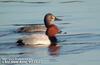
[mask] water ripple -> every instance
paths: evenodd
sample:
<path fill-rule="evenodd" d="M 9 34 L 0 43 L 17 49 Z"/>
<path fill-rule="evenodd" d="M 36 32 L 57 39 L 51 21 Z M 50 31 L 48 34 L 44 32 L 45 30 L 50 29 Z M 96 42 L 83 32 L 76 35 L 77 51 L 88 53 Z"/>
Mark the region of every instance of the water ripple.
<path fill-rule="evenodd" d="M 67 1 L 63 2 L 59 2 L 63 4 L 64 3 L 82 3 L 84 1 Z"/>
<path fill-rule="evenodd" d="M 69 49 L 62 50 L 61 55 L 76 54 L 78 54 L 82 53 L 95 49 L 100 48 L 100 42 L 96 43 L 88 43 L 90 44 L 86 43 L 81 43 L 86 45 L 81 45 L 77 44 L 76 46 L 70 45 L 71 48 Z M 78 46 L 79 46 L 79 47 L 78 48 Z M 62 49 L 63 49 L 63 48 L 62 47 Z"/>
<path fill-rule="evenodd" d="M 36 4 L 45 4 L 50 2 L 41 2 L 43 1 L 39 2 L 31 2 L 19 1 L 0 1 L 0 2 L 5 3 L 9 3 L 13 2 L 18 3 L 25 3 Z"/>
<path fill-rule="evenodd" d="M 29 2 L 23 1 L 0 1 L 0 2 L 5 3 L 12 3 L 10 2 L 17 3 L 24 3 L 37 4 L 42 4 L 51 3 L 49 2 L 44 2 L 40 1 L 36 2 L 28 1 Z M 82 3 L 84 1 L 66 1 L 62 2 L 58 2 L 62 4 L 67 3 Z"/>

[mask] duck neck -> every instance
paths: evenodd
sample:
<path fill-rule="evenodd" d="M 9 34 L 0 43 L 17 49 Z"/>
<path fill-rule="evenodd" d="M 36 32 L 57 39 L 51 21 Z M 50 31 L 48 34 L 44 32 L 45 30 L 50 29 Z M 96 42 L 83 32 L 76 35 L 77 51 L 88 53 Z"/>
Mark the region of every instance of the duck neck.
<path fill-rule="evenodd" d="M 48 28 L 51 24 L 51 22 L 49 21 L 44 20 L 45 27 Z"/>
<path fill-rule="evenodd" d="M 53 24 L 48 24 L 50 25 L 46 25 L 48 26 L 46 31 L 46 35 L 47 35 L 51 43 L 51 45 L 57 45 L 57 39 L 55 35 L 56 35 L 55 30 L 56 30 L 56 26 Z"/>

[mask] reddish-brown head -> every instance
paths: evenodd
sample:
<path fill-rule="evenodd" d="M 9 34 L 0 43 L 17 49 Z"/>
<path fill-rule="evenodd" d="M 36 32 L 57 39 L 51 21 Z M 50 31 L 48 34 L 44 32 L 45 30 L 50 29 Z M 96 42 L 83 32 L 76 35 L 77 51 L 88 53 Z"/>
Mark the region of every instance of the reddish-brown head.
<path fill-rule="evenodd" d="M 48 28 L 51 23 L 55 20 L 55 16 L 53 14 L 49 13 L 47 13 L 44 18 L 44 23 L 47 28 Z"/>
<path fill-rule="evenodd" d="M 55 21 L 59 21 L 62 20 L 58 18 L 51 13 L 47 13 L 44 17 L 44 23 L 47 29 L 49 26 L 50 25 Z"/>

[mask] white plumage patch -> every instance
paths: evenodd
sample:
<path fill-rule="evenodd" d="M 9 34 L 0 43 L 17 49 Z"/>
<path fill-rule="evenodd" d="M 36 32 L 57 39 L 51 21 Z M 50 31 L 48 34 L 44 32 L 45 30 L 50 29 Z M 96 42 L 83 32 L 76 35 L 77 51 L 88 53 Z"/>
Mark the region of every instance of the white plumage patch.
<path fill-rule="evenodd" d="M 20 38 L 22 39 L 24 44 L 27 45 L 44 45 L 49 46 L 50 45 L 50 41 L 47 35 L 43 34 L 31 34 L 33 35 L 29 35 L 22 37 L 24 38 Z"/>

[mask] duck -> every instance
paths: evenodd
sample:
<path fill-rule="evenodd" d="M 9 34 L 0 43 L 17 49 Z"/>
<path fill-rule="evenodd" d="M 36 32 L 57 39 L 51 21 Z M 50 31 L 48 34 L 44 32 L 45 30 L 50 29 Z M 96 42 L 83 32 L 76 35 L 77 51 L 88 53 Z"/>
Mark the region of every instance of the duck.
<path fill-rule="evenodd" d="M 44 17 L 44 24 L 46 28 L 46 29 L 45 33 L 39 34 L 41 33 L 37 33 L 33 34 L 35 33 L 28 35 L 21 37 L 23 38 L 18 39 L 16 43 L 17 43 L 17 46 L 27 46 L 36 47 L 39 46 L 37 47 L 44 46 L 46 47 L 53 46 L 57 45 L 58 39 L 57 41 L 56 34 L 57 34 L 61 31 L 60 30 L 54 23 L 51 22 L 53 22 L 57 19 L 56 18 L 53 14 L 49 13 L 47 13 Z"/>
<path fill-rule="evenodd" d="M 45 32 L 46 31 L 47 27 L 45 27 L 45 25 L 42 24 L 34 24 L 35 25 L 29 26 L 29 25 L 28 26 L 23 26 L 23 27 L 17 29 L 16 32 L 18 32 L 18 33 L 22 33 L 22 32 L 31 33 L 31 32 Z M 55 21 L 61 21 L 62 19 L 57 18 L 56 16 L 53 15 L 52 13 L 47 13 L 44 18 L 44 22 L 46 22 L 46 18 L 50 16 L 54 16 L 55 17 Z M 53 21 L 50 21 L 50 24 L 52 22 L 53 23 Z M 45 24 L 47 24 L 45 23 Z M 47 25 L 46 25 L 47 26 Z"/>

